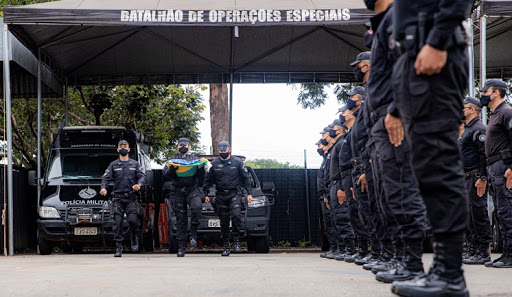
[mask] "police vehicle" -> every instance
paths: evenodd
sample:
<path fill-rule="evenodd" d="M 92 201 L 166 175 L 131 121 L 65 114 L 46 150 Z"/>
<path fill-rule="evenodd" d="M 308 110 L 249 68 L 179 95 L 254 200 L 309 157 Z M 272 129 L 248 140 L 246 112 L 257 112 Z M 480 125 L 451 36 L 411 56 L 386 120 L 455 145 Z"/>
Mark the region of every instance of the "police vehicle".
<path fill-rule="evenodd" d="M 241 229 L 243 232 L 240 237 L 246 239 L 248 251 L 259 253 L 269 253 L 269 227 L 271 207 L 274 203 L 274 195 L 275 187 L 273 182 L 264 182 L 260 183 L 253 169 L 249 166 L 245 166 L 249 175 L 252 189 L 253 199 L 251 203 L 247 203 L 247 195 L 244 190 L 240 189 L 243 198 L 242 217 Z M 215 186 L 211 187 L 208 195 L 213 203 L 202 203 L 202 215 L 197 235 L 199 244 L 204 247 L 208 246 L 221 245 L 221 241 L 220 220 L 214 208 Z M 167 195 L 170 191 L 171 185 L 170 181 L 163 182 L 163 193 L 166 202 L 169 218 L 169 237 L 168 241 L 169 249 L 169 253 L 176 253 L 178 248 L 178 242 L 176 238 L 176 216 L 173 214 L 171 205 Z M 209 155 L 201 155 L 197 157 L 203 157 L 210 161 L 219 156 Z M 190 209 L 188 209 L 188 215 L 189 221 L 188 228 L 190 231 Z M 242 156 L 236 156 L 244 160 L 246 159 Z"/>
<path fill-rule="evenodd" d="M 44 177 L 39 181 L 42 186 L 37 224 L 39 251 L 41 255 L 51 254 L 54 246 L 58 245 L 65 251 L 81 252 L 84 247 L 108 247 L 113 246 L 114 234 L 113 230 L 114 220 L 109 199 L 113 184 L 108 187 L 108 196 L 99 195 L 102 176 L 110 163 L 120 157 L 116 151 L 118 140 L 125 139 L 130 143 L 131 149 L 128 157 L 138 161 L 146 172 L 146 183 L 139 192 L 142 207 L 141 214 L 141 233 L 142 241 L 138 253 L 143 248 L 148 251 L 153 251 L 153 223 L 154 219 L 153 186 L 153 173 L 150 167 L 150 146 L 144 143 L 144 135 L 122 127 L 82 126 L 78 127 L 65 127 L 53 134 L 53 140 Z M 125 219 L 123 232 L 125 239 L 130 240 L 129 226 Z M 30 171 L 29 176 L 30 185 L 37 185 L 34 171 Z"/>

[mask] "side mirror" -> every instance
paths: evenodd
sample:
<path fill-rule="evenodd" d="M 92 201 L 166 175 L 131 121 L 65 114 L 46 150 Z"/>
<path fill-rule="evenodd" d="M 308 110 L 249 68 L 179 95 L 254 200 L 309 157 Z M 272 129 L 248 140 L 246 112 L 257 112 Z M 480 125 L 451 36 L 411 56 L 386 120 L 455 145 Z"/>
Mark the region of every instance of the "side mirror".
<path fill-rule="evenodd" d="M 28 172 L 28 182 L 29 186 L 34 187 L 38 185 L 37 182 L 37 174 L 35 170 L 32 170 Z"/>
<path fill-rule="evenodd" d="M 274 192 L 275 190 L 275 186 L 273 182 L 262 182 L 262 191 L 265 192 Z"/>
<path fill-rule="evenodd" d="M 148 185 L 154 185 L 154 172 L 151 170 L 147 170 L 145 176 L 145 183 Z"/>

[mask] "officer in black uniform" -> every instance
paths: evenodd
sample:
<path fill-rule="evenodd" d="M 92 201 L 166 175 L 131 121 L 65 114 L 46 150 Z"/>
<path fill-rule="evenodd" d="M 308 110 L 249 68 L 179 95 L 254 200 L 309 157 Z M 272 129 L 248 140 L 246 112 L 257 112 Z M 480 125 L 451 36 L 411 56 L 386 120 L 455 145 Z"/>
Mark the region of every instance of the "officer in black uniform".
<path fill-rule="evenodd" d="M 392 25 L 393 9 L 393 0 L 379 0 L 375 10 L 378 14 L 371 19 L 372 27 L 376 28 L 372 50 L 371 62 L 372 70 L 368 82 L 368 103 L 372 111 L 371 115 L 373 123 L 371 134 L 379 155 L 378 161 L 382 172 L 382 186 L 384 194 L 382 205 L 385 212 L 387 226 L 395 247 L 395 257 L 386 265 L 373 266 L 372 272 L 378 272 L 375 279 L 390 283 L 396 280 L 408 280 L 424 274 L 422 259 L 423 243 L 427 231 L 425 208 L 419 189 L 410 164 L 410 147 L 406 140 L 399 146 L 391 145 L 384 121 L 384 118 L 390 110 L 395 110 L 391 82 L 392 68 L 395 61 L 393 54 L 389 48 L 390 29 Z"/>
<path fill-rule="evenodd" d="M 178 247 L 177 257 L 181 257 L 185 256 L 187 231 L 188 224 L 187 205 L 190 209 L 191 214 L 190 223 L 190 247 L 197 247 L 197 230 L 200 224 L 201 210 L 203 195 L 202 191 L 198 188 L 198 182 L 204 180 L 205 170 L 203 165 L 197 168 L 194 175 L 186 177 L 179 177 L 176 172 L 179 167 L 168 164 L 163 169 L 163 176 L 171 180 L 171 187 L 168 196 L 176 216 L 176 220 Z M 189 161 L 198 160 L 198 157 L 188 154 L 191 148 L 189 139 L 181 137 L 178 141 L 178 148 L 179 154 L 174 155 L 169 159 L 179 159 Z"/>
<path fill-rule="evenodd" d="M 368 139 L 367 127 L 364 122 L 364 112 L 365 104 L 363 98 L 367 95 L 364 87 L 357 86 L 347 94 L 350 100 L 356 102 L 356 106 L 352 110 L 357 116 L 350 132 L 351 141 L 350 142 L 352 158 L 352 180 L 353 190 L 358 207 L 358 212 L 360 215 L 371 243 L 371 253 L 367 250 L 368 242 L 363 238 L 358 238 L 358 253 L 352 257 L 345 258 L 345 262 L 355 262 L 359 265 L 363 265 L 377 258 L 381 251 L 381 248 L 373 216 L 376 214 L 376 210 L 371 210 L 368 192 L 368 186 L 363 162 L 363 158 L 369 158 L 365 150 Z"/>
<path fill-rule="evenodd" d="M 489 217 L 487 207 L 487 177 L 485 147 L 485 132 L 486 128 L 480 119 L 480 115 L 482 106 L 479 100 L 472 97 L 467 97 L 464 101 L 463 114 L 465 119 L 464 124 L 464 131 L 462 135 L 459 139 L 459 144 L 462 155 L 465 175 L 466 186 L 470 208 L 470 220 L 467 237 L 468 247 L 466 257 L 462 259 L 464 264 L 484 264 L 492 259 L 490 257 L 489 246 L 491 239 L 491 233 Z"/>
<path fill-rule="evenodd" d="M 237 157 L 231 155 L 231 149 L 230 144 L 226 141 L 220 141 L 218 147 L 220 156 L 212 161 L 212 165 L 205 178 L 204 187 L 205 202 L 209 203 L 210 200 L 208 196 L 209 188 L 214 185 L 216 186 L 216 194 L 214 202 L 221 224 L 221 229 L 224 246 L 222 256 L 230 256 L 230 218 L 232 223 L 232 230 L 234 246 L 233 245 L 234 252 L 241 253 L 239 238 L 241 230 L 241 224 L 242 188 L 247 191 L 247 199 L 250 204 L 252 201 L 252 189 L 247 170 L 244 165 L 243 161 Z"/>
<path fill-rule="evenodd" d="M 114 214 L 114 239 L 116 242 L 116 248 L 115 257 L 121 257 L 123 249 L 123 219 L 125 213 L 130 227 L 131 235 L 131 250 L 136 252 L 139 248 L 139 227 L 142 214 L 142 207 L 138 201 L 136 192 L 140 190 L 145 180 L 145 173 L 142 169 L 141 165 L 135 160 L 129 158 L 128 154 L 130 151 L 129 143 L 125 140 L 119 141 L 117 150 L 119 154 L 119 159 L 112 162 L 106 170 L 102 178 L 100 194 L 106 197 L 107 193 L 107 188 L 110 182 L 114 181 L 114 187 L 111 195 L 112 199 Z"/>
<path fill-rule="evenodd" d="M 402 296 L 469 296 L 461 267 L 464 235 L 468 222 L 468 205 L 465 189 L 462 160 L 458 147 L 459 122 L 463 96 L 468 82 L 468 61 L 465 38 L 462 33 L 462 23 L 469 15 L 471 0 L 394 0 L 393 30 L 394 48 L 398 56 L 393 69 L 393 94 L 397 109 L 389 108 L 385 121 L 390 140 L 396 146 L 400 146 L 404 138 L 404 130 L 411 148 L 412 164 L 427 211 L 435 241 L 435 253 L 433 265 L 426 277 L 413 280 L 393 283 L 391 291 Z"/>
<path fill-rule="evenodd" d="M 512 268 L 512 168 L 512 108 L 505 101 L 507 86 L 502 80 L 488 80 L 481 90 L 482 94 L 480 101 L 483 106 L 488 106 L 491 112 L 486 132 L 487 139 L 485 145 L 485 150 L 487 158 L 487 170 L 490 182 L 493 189 L 493 200 L 494 204 L 497 209 L 497 216 L 503 240 L 503 253 L 501 257 L 485 265 L 500 268 Z"/>
<path fill-rule="evenodd" d="M 338 119 L 333 121 L 331 130 L 329 135 L 334 143 L 332 150 L 328 153 L 330 154 L 329 173 L 329 186 L 331 214 L 332 220 L 337 232 L 339 246 L 345 246 L 345 250 L 340 248 L 339 253 L 335 254 L 334 259 L 339 260 L 344 260 L 345 255 L 348 253 L 353 254 L 354 248 L 354 231 L 351 225 L 348 204 L 344 203 L 340 200 L 340 193 L 344 192 L 342 185 L 342 178 L 339 161 L 339 153 L 343 144 L 346 140 L 347 136 L 343 127 L 343 123 Z"/>

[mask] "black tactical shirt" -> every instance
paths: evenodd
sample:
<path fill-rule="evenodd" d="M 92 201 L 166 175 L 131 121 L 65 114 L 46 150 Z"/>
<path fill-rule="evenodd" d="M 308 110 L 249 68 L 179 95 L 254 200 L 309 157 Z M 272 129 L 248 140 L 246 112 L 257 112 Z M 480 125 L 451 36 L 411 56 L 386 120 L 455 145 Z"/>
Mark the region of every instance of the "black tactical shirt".
<path fill-rule="evenodd" d="M 107 189 L 108 185 L 111 181 L 114 181 L 113 193 L 127 193 L 133 191 L 132 186 L 136 184 L 143 185 L 145 180 L 145 173 L 139 163 L 131 158 L 124 164 L 119 158 L 111 163 L 106 170 L 102 178 L 101 189 Z"/>

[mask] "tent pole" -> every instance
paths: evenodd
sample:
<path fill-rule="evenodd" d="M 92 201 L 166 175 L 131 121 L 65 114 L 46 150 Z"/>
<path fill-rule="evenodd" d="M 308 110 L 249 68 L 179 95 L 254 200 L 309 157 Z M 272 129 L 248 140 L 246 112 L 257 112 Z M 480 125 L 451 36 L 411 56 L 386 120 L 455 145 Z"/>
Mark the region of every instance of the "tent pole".
<path fill-rule="evenodd" d="M 467 27 L 469 40 L 468 42 L 468 46 L 469 68 L 469 81 L 468 79 L 469 85 L 469 94 L 471 97 L 475 97 L 475 87 L 474 66 L 475 57 L 474 54 L 474 39 L 473 32 L 474 34 L 473 26 L 473 22 L 471 18 L 467 18 Z"/>
<path fill-rule="evenodd" d="M 42 64 L 41 59 L 41 51 L 42 50 L 38 49 L 38 55 L 37 78 L 37 179 L 37 207 L 36 211 L 38 211 L 40 204 L 41 186 L 40 182 L 41 178 L 41 122 L 42 96 L 41 73 Z"/>
<path fill-rule="evenodd" d="M 311 221 L 310 206 L 309 185 L 308 173 L 307 160 L 307 152 L 305 148 L 304 151 L 304 165 L 305 171 L 304 169 L 305 177 L 305 191 L 307 216 L 307 223 L 308 241 L 311 241 Z"/>
<path fill-rule="evenodd" d="M 8 226 L 9 248 L 9 255 L 14 256 L 14 244 L 13 221 L 13 183 L 12 144 L 11 99 L 10 72 L 9 46 L 8 29 L 8 25 L 4 23 L 3 26 L 3 42 L 4 88 L 5 103 L 6 109 L 7 150 L 7 158 L 8 162 L 7 171 L 7 183 L 8 205 Z"/>
<path fill-rule="evenodd" d="M 69 93 L 68 92 L 68 78 L 66 75 L 65 82 L 65 119 L 64 126 L 68 126 L 69 119 L 68 110 Z"/>
<path fill-rule="evenodd" d="M 231 32 L 231 39 L 230 60 L 230 75 L 229 106 L 229 142 L 231 146 L 231 148 L 233 147 L 232 136 L 232 127 L 233 105 L 233 85 L 234 75 L 233 71 L 234 55 L 234 46 L 235 30 L 239 31 L 237 27 L 233 27 L 233 29 Z"/>
<path fill-rule="evenodd" d="M 488 16 L 484 15 L 480 17 L 480 86 L 483 86 L 486 80 L 486 39 L 487 17 Z M 487 107 L 483 107 L 482 112 L 482 120 L 485 125 L 487 125 L 488 120 L 487 113 Z"/>

